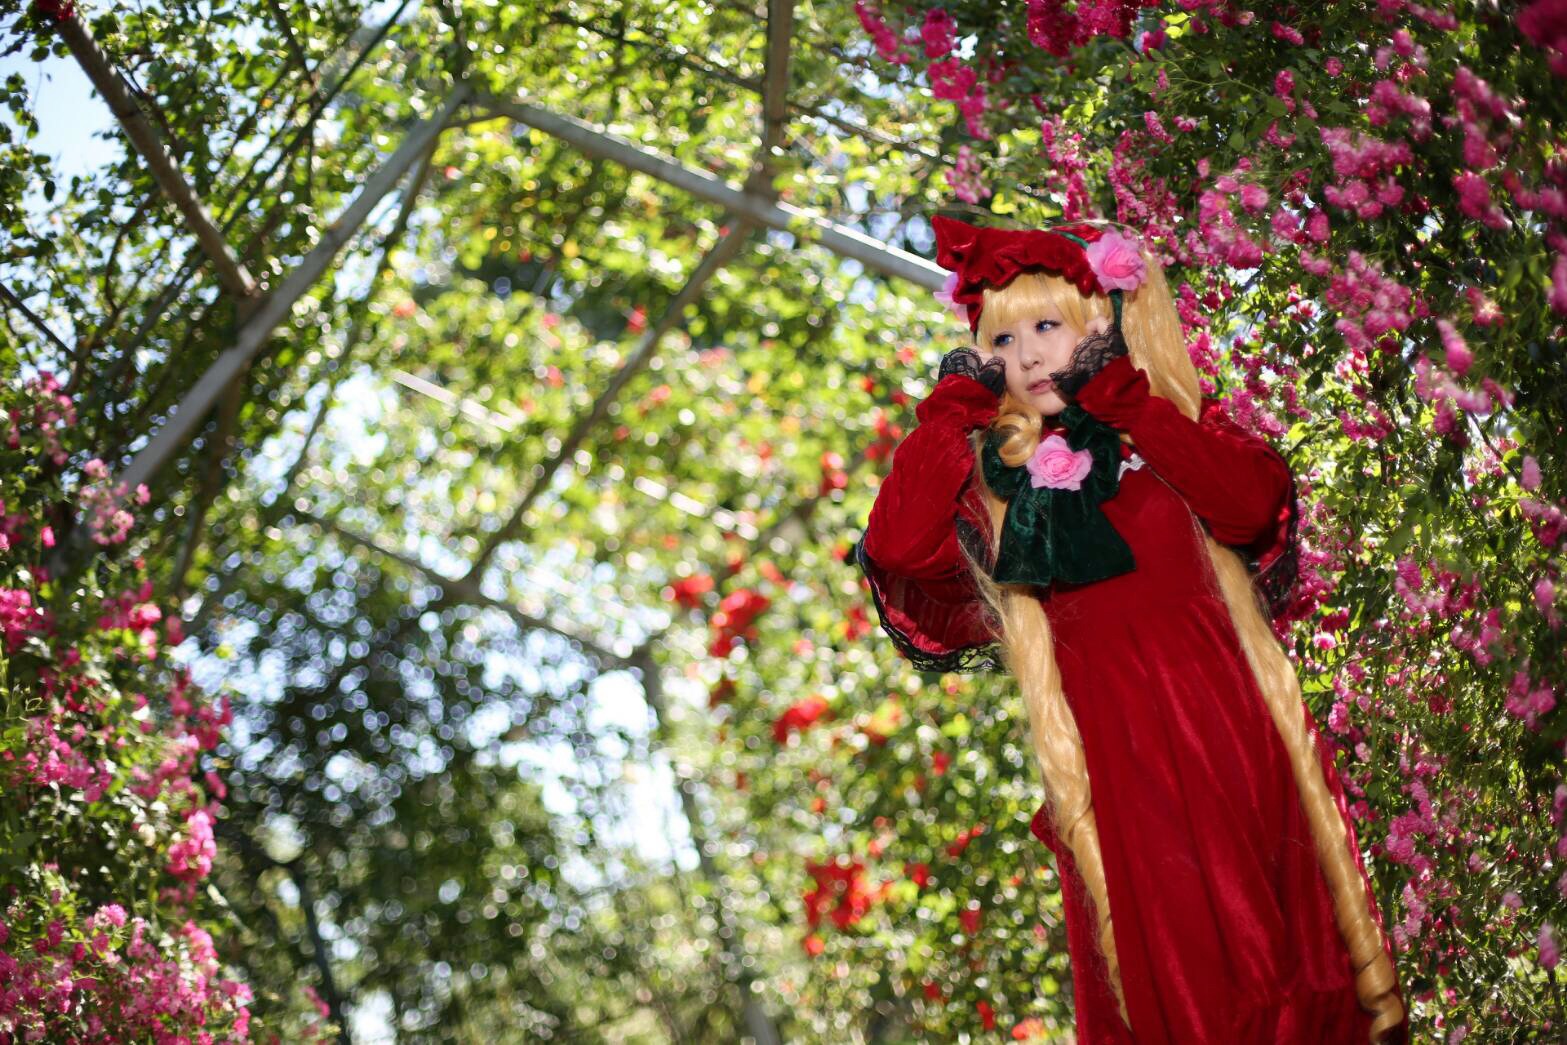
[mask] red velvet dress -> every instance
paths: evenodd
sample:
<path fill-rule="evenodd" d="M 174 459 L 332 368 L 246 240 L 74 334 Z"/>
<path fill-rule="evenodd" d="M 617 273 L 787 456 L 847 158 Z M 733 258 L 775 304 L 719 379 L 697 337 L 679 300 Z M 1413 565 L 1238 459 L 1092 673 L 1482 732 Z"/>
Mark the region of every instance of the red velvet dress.
<path fill-rule="evenodd" d="M 1133 551 L 1135 570 L 1099 582 L 1041 589 L 1066 697 L 1083 736 L 1131 1031 L 1122 1021 L 1108 982 L 1089 897 L 1070 854 L 1039 809 L 1030 829 L 1053 851 L 1062 883 L 1079 1043 L 1359 1044 L 1369 1042 L 1370 1017 L 1358 1005 L 1349 960 L 1282 742 L 1242 651 L 1201 541 L 1200 527 L 1254 559 L 1282 540 L 1281 522 L 1293 508 L 1293 479 L 1285 461 L 1270 445 L 1233 424 L 1216 401 L 1205 400 L 1200 420 L 1188 420 L 1169 400 L 1148 396 L 1146 377 L 1124 356 L 1111 361 L 1082 388 L 1077 401 L 1090 414 L 1133 436 L 1136 450 L 1124 446 L 1120 486 L 1100 507 Z M 945 376 L 916 412 L 920 424 L 900 444 L 872 511 L 858 554 L 886 628 L 901 644 L 931 659 L 990 649 L 984 611 L 959 553 L 957 521 L 983 519 L 966 432 L 996 416 L 996 396 L 967 374 Z M 1348 824 L 1343 789 L 1325 741 L 1302 702 L 1327 781 Z"/>

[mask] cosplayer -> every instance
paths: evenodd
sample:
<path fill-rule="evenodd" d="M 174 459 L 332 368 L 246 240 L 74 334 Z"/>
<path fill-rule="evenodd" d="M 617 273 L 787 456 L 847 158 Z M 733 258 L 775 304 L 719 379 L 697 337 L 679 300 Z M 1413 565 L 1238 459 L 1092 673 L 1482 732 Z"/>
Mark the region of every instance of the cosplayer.
<path fill-rule="evenodd" d="M 937 263 L 952 272 L 945 298 L 967 320 L 975 342 L 946 354 L 933 391 L 916 409 L 918 425 L 900 442 L 855 551 L 886 632 L 917 667 L 933 671 L 1006 670 L 1021 689 L 1045 796 L 1030 828 L 1054 853 L 1062 884 L 1081 1044 L 1343 1045 L 1407 1041 L 1408 1024 L 1386 935 L 1349 820 L 1341 782 L 1270 620 L 1288 605 L 1296 569 L 1296 494 L 1290 465 L 1268 443 L 1235 425 L 1217 401 L 1203 397 L 1160 266 L 1118 227 L 1088 222 L 1027 231 L 983 228 L 936 216 Z"/>

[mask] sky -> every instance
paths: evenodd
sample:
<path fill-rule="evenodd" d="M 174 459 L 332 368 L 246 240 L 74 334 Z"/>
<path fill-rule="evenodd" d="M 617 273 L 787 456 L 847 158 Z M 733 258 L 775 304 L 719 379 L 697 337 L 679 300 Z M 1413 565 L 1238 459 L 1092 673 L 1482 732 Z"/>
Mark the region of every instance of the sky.
<path fill-rule="evenodd" d="M 0 59 L 0 79 L 20 71 L 35 102 L 35 110 L 39 123 L 39 134 L 31 143 L 32 148 L 53 157 L 59 182 L 63 187 L 72 175 L 85 174 L 118 155 L 118 146 L 99 136 L 114 123 L 111 114 L 74 61 L 67 59 L 49 59 L 41 63 L 32 62 L 24 54 L 16 53 Z M 9 112 L 0 112 L 0 118 L 9 121 Z M 43 201 L 37 201 L 41 212 Z"/>

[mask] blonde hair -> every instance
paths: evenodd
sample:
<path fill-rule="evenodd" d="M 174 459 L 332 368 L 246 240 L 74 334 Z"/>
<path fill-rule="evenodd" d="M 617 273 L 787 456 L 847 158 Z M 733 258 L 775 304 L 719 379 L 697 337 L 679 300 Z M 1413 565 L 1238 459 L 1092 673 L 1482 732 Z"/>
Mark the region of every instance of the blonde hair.
<path fill-rule="evenodd" d="M 1395 974 L 1349 841 L 1347 825 L 1329 790 L 1313 737 L 1307 732 L 1299 680 L 1287 653 L 1274 634 L 1264 607 L 1240 556 L 1199 528 L 1243 649 L 1285 747 L 1332 899 L 1339 930 L 1348 947 L 1359 1002 L 1373 1016 L 1371 1042 L 1379 1042 L 1404 1019 Z M 1123 1022 L 1130 1026 L 1113 933 L 1103 860 L 1081 736 L 1063 691 L 1048 620 L 1034 588 L 1026 585 L 997 584 L 964 546 L 963 551 L 983 597 L 1000 622 L 999 638 L 1004 663 L 1017 681 L 1026 706 L 1032 743 L 1045 791 L 1047 811 L 1058 836 L 1069 848 L 1097 913 L 1098 940 Z M 1160 265 L 1144 251 L 1147 281 L 1123 300 L 1122 328 L 1133 364 L 1147 374 L 1153 394 L 1171 400 L 1186 417 L 1197 419 L 1201 402 L 1200 387 Z M 1052 305 L 1079 332 L 1096 316 L 1111 317 L 1113 307 L 1105 295 L 1085 296 L 1063 278 L 1028 270 L 1000 289 L 985 289 L 976 341 L 989 345 L 991 332 Z M 1032 455 L 1041 437 L 1042 419 L 1036 410 L 1006 393 L 990 429 L 1001 432 L 1000 457 L 1009 466 L 1019 466 Z M 996 556 L 1006 505 L 985 483 L 982 469 L 975 468 L 976 483 L 988 508 L 990 556 Z M 988 430 L 982 427 L 971 436 L 976 461 Z"/>

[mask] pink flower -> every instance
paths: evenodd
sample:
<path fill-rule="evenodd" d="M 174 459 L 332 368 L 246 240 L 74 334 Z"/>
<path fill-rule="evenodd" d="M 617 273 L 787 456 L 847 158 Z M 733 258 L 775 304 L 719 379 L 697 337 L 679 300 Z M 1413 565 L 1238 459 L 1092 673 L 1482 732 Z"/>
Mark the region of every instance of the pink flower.
<path fill-rule="evenodd" d="M 1314 242 L 1319 243 L 1326 242 L 1330 234 L 1330 221 L 1325 211 L 1319 209 L 1312 212 L 1307 221 L 1306 229 L 1308 237 Z"/>
<path fill-rule="evenodd" d="M 908 64 L 912 59 L 912 55 L 902 47 L 898 34 L 888 26 L 882 18 L 878 9 L 860 0 L 855 3 L 855 10 L 863 29 L 873 38 L 879 56 L 886 61 L 897 64 Z"/>
<path fill-rule="evenodd" d="M 1549 578 L 1541 578 L 1533 588 L 1534 601 L 1542 613 L 1548 613 L 1554 603 L 1555 591 L 1554 585 Z"/>
<path fill-rule="evenodd" d="M 1560 0 L 1538 0 L 1517 14 L 1518 29 L 1532 42 L 1550 55 L 1549 67 L 1553 73 L 1559 76 L 1567 76 L 1567 4 Z"/>
<path fill-rule="evenodd" d="M 1436 322 L 1445 350 L 1446 362 L 1451 370 L 1460 377 L 1466 373 L 1472 362 L 1472 355 L 1464 340 L 1453 325 L 1445 319 L 1439 317 Z"/>
<path fill-rule="evenodd" d="M 1521 485 L 1526 490 L 1533 490 L 1539 487 L 1541 480 L 1541 473 L 1537 459 L 1532 455 L 1526 455 L 1522 464 Z"/>
<path fill-rule="evenodd" d="M 952 272 L 948 276 L 942 289 L 934 292 L 935 298 L 950 310 L 966 325 L 969 321 L 969 308 L 967 304 L 955 302 L 953 298 L 953 293 L 957 287 L 959 276 L 957 272 Z"/>
<path fill-rule="evenodd" d="M 1085 252 L 1089 264 L 1103 290 L 1135 290 L 1143 281 L 1145 273 L 1143 256 L 1136 243 L 1115 230 L 1106 231 L 1097 241 L 1088 245 Z"/>
<path fill-rule="evenodd" d="M 1556 312 L 1567 315 L 1567 253 L 1557 253 L 1552 271 L 1552 287 L 1548 299 L 1550 305 Z"/>
<path fill-rule="evenodd" d="M 100 929 L 108 926 L 121 927 L 126 924 L 126 912 L 119 904 L 109 903 L 98 909 L 88 922 L 94 928 Z"/>
<path fill-rule="evenodd" d="M 956 23 L 950 14 L 939 7 L 927 11 L 920 33 L 925 49 L 925 56 L 930 59 L 941 59 L 952 51 L 955 43 Z"/>
<path fill-rule="evenodd" d="M 1541 925 L 1537 941 L 1540 965 L 1547 970 L 1552 970 L 1559 963 L 1560 957 L 1559 945 L 1554 936 L 1553 926 L 1548 922 Z"/>
<path fill-rule="evenodd" d="M 185 881 L 195 881 L 206 877 L 210 871 L 216 851 L 210 816 L 205 809 L 198 809 L 187 818 L 188 835 L 180 838 L 170 847 L 168 854 L 169 862 L 166 869 L 170 875 Z"/>
<path fill-rule="evenodd" d="M 1053 434 L 1042 441 L 1025 466 L 1030 474 L 1032 488 L 1047 487 L 1057 489 L 1079 490 L 1083 479 L 1087 477 L 1092 467 L 1092 453 L 1086 449 L 1073 451 L 1063 437 L 1057 434 Z"/>

